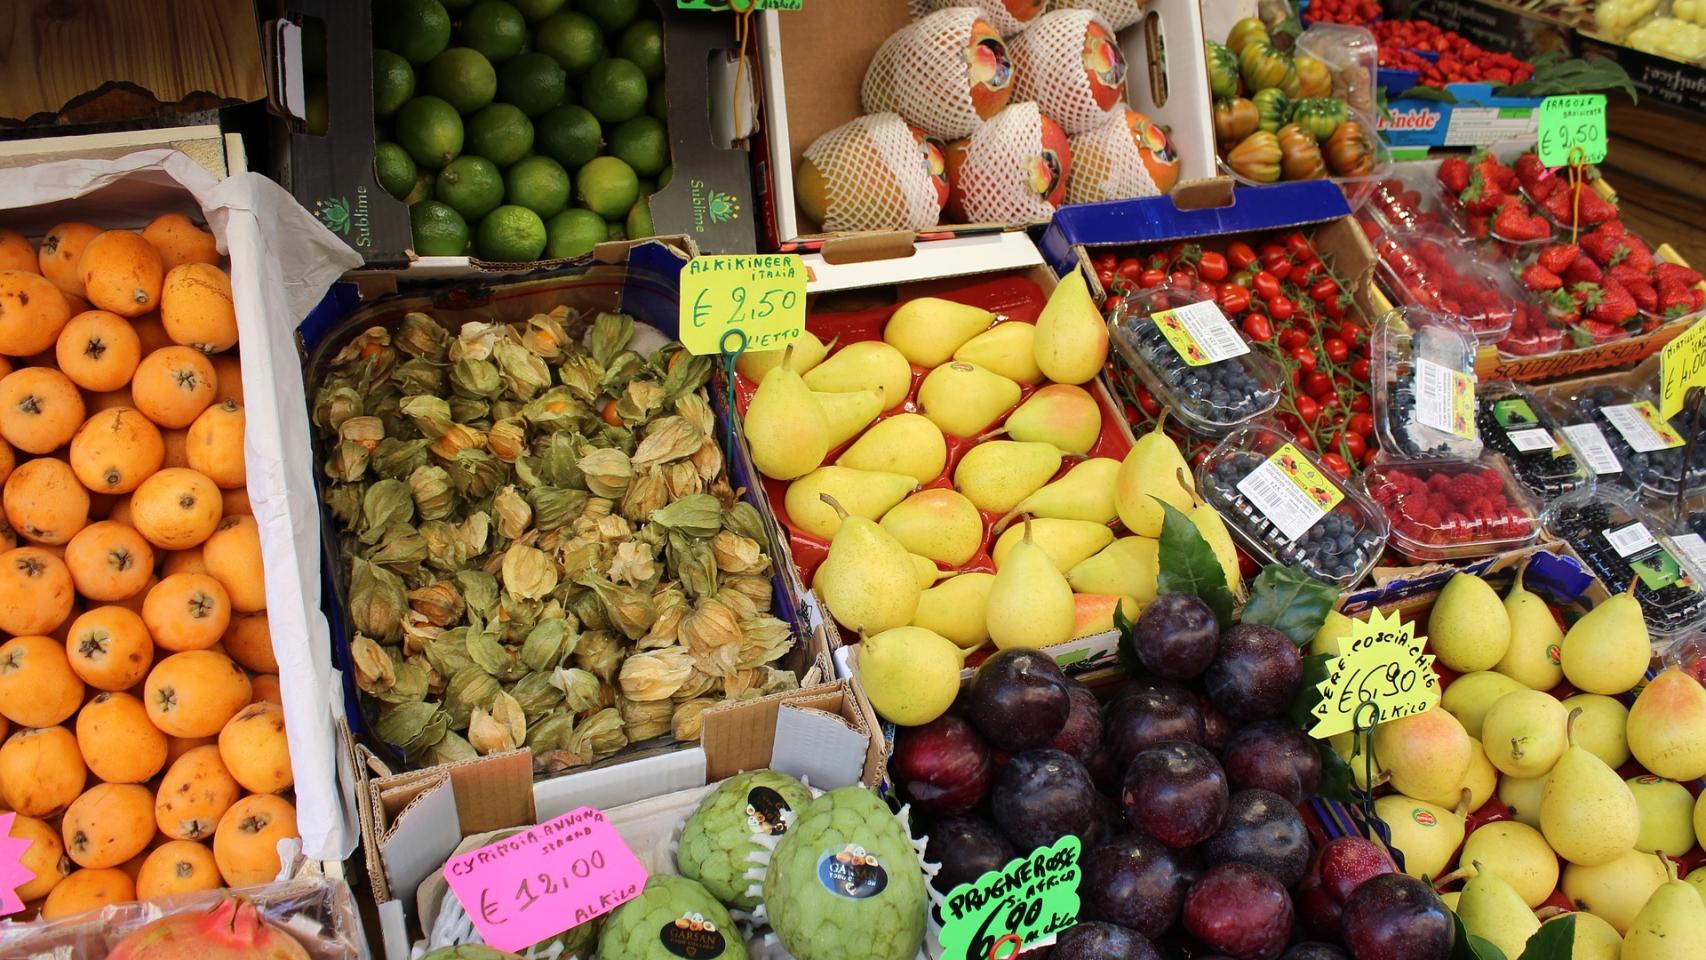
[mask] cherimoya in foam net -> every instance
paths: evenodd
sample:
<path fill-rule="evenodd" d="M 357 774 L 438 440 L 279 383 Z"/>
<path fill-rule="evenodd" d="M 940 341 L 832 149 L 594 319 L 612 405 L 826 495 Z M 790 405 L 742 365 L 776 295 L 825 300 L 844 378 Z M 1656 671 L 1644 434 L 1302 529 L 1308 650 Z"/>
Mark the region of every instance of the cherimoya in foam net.
<path fill-rule="evenodd" d="M 1009 107 L 965 140 L 950 146 L 948 160 L 950 191 L 950 212 L 962 223 L 1029 223 L 1047 221 L 1063 200 L 1072 159 L 1067 137 L 1056 122 L 1043 115 L 1034 102 L 1024 102 Z"/>
<path fill-rule="evenodd" d="M 1104 124 L 1090 131 L 1071 138 L 1072 163 L 1067 192 L 1067 203 L 1074 204 L 1152 196 L 1170 192 L 1179 177 L 1180 161 L 1165 133 L 1144 114 L 1129 109 L 1118 112 Z"/>
<path fill-rule="evenodd" d="M 1003 37 L 1010 38 L 1022 31 L 1040 15 L 1047 6 L 1047 0 L 909 0 L 909 12 L 915 19 L 928 13 L 954 6 L 977 8 L 986 20 L 998 30 Z"/>
<path fill-rule="evenodd" d="M 1124 106 L 1127 65 L 1110 25 L 1101 17 L 1089 9 L 1047 12 L 1008 45 L 1016 76 L 1015 100 L 1036 102 L 1045 114 L 1057 121 L 1069 135 L 1081 134 L 1104 124 Z"/>
<path fill-rule="evenodd" d="M 861 93 L 866 113 L 894 112 L 929 135 L 947 140 L 967 136 L 1006 106 L 1012 95 L 1015 79 L 1007 48 L 998 31 L 972 7 L 949 7 L 928 15 L 896 32 L 879 47 L 864 76 Z"/>
<path fill-rule="evenodd" d="M 923 229 L 937 225 L 948 193 L 942 144 L 910 126 L 894 112 L 862 116 L 822 135 L 807 148 L 795 180 L 796 196 L 803 211 L 826 231 Z"/>

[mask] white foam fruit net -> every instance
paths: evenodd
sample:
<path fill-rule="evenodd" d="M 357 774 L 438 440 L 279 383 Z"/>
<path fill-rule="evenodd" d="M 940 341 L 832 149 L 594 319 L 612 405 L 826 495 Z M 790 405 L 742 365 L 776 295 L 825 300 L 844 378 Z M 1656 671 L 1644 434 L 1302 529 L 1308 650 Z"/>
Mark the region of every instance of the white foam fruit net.
<path fill-rule="evenodd" d="M 924 150 L 903 118 L 893 113 L 879 113 L 858 118 L 824 134 L 809 146 L 803 157 L 817 167 L 825 180 L 824 231 L 847 231 L 921 229 L 937 225 L 940 216 L 939 195 Z"/>
<path fill-rule="evenodd" d="M 1046 6 L 1048 0 L 1029 0 L 1029 7 L 1022 12 L 1023 20 L 1009 10 L 1007 0 L 909 0 L 909 14 L 915 19 L 935 11 L 955 6 L 976 8 L 987 21 L 1005 38 L 1010 38 L 1026 28 Z"/>
<path fill-rule="evenodd" d="M 1044 149 L 1042 115 L 1034 102 L 1026 102 L 1007 107 L 970 137 L 955 185 L 960 206 L 968 222 L 1026 223 L 1050 220 L 1055 210 L 1034 185 L 1048 179 L 1050 163 L 1058 164 L 1058 175 L 1065 176 L 1070 170 L 1070 155 L 1049 157 Z"/>
<path fill-rule="evenodd" d="M 973 101 L 972 88 L 986 85 L 978 78 L 993 72 L 996 85 L 1011 90 L 1011 69 L 1007 52 L 997 36 L 988 44 L 978 43 L 973 31 L 982 21 L 977 9 L 960 6 L 935 11 L 894 33 L 878 48 L 863 78 L 861 97 L 866 113 L 892 112 L 934 137 L 950 140 L 967 136 L 984 122 Z M 994 58 L 992 63 L 981 62 L 981 58 Z"/>
<path fill-rule="evenodd" d="M 1141 17 L 1144 0 L 1053 0 L 1051 7 L 1055 10 L 1082 9 L 1094 11 L 1103 17 L 1117 32 L 1137 22 Z"/>
<path fill-rule="evenodd" d="M 1046 13 L 1008 45 L 1016 74 L 1015 101 L 1035 100 L 1045 114 L 1059 123 L 1069 135 L 1086 132 L 1101 125 L 1124 108 L 1126 65 L 1107 21 L 1091 10 L 1068 10 Z M 1100 85 L 1107 109 L 1097 100 Z"/>
<path fill-rule="evenodd" d="M 1097 129 L 1071 137 L 1072 165 L 1068 181 L 1067 202 L 1073 204 L 1153 196 L 1162 193 L 1150 174 L 1122 109 Z"/>

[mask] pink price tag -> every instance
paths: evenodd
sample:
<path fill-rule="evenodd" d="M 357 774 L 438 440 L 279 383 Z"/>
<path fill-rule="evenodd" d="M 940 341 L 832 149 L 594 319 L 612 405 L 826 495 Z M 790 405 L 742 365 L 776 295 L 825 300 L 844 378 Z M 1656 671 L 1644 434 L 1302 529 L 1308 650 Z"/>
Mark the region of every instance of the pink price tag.
<path fill-rule="evenodd" d="M 16 890 L 35 879 L 35 873 L 22 865 L 21 860 L 30 847 L 30 841 L 12 838 L 10 833 L 16 814 L 8 812 L 0 815 L 0 917 L 24 910 L 24 903 L 17 897 Z"/>
<path fill-rule="evenodd" d="M 449 860 L 441 871 L 485 941 L 498 949 L 517 952 L 608 912 L 639 894 L 647 881 L 646 869 L 598 809 L 583 807 L 489 845 Z"/>

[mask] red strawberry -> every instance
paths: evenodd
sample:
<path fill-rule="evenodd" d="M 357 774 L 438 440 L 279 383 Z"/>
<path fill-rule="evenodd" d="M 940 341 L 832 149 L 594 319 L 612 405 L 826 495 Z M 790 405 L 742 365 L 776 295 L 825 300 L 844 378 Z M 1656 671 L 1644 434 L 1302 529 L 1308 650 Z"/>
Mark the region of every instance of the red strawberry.
<path fill-rule="evenodd" d="M 1525 188 L 1529 196 L 1538 203 L 1542 203 L 1560 190 L 1565 188 L 1564 182 L 1557 177 L 1549 177 L 1526 185 Z"/>
<path fill-rule="evenodd" d="M 1521 242 L 1541 239 L 1546 237 L 1551 233 L 1550 225 L 1541 217 L 1525 210 L 1521 201 L 1512 201 L 1500 208 L 1493 222 L 1492 229 L 1502 239 Z"/>
<path fill-rule="evenodd" d="M 1583 185 L 1580 189 L 1579 212 L 1581 222 L 1585 224 L 1598 224 L 1618 218 L 1619 214 L 1616 205 L 1602 197 L 1590 187 Z"/>
<path fill-rule="evenodd" d="M 1562 276 L 1565 281 L 1572 286 L 1584 283 L 1596 283 L 1601 281 L 1603 277 L 1603 272 L 1597 264 L 1587 256 L 1581 256 L 1565 272 Z"/>
<path fill-rule="evenodd" d="M 1530 152 L 1526 152 L 1517 158 L 1515 165 L 1515 172 L 1524 187 L 1532 189 L 1534 185 L 1544 178 L 1548 169 L 1540 160 L 1537 154 Z"/>
<path fill-rule="evenodd" d="M 1644 240 L 1633 234 L 1624 234 L 1624 240 L 1626 252 L 1622 262 L 1643 273 L 1649 273 L 1653 266 L 1653 259 L 1651 251 Z"/>
<path fill-rule="evenodd" d="M 1583 324 L 1591 335 L 1591 343 L 1603 343 L 1622 337 L 1627 333 L 1619 325 L 1598 321 L 1590 319 Z"/>
<path fill-rule="evenodd" d="M 1623 238 L 1619 236 L 1589 232 L 1579 238 L 1581 249 L 1597 264 L 1607 266 L 1618 261 L 1617 252 L 1624 247 Z"/>
<path fill-rule="evenodd" d="M 1654 312 L 1669 318 L 1688 314 L 1699 308 L 1700 299 L 1706 295 L 1675 278 L 1660 280 L 1657 289 L 1657 304 Z"/>
<path fill-rule="evenodd" d="M 1541 263 L 1536 263 L 1530 265 L 1522 271 L 1520 279 L 1524 286 L 1531 290 L 1538 291 L 1548 291 L 1560 289 L 1563 284 L 1561 277 Z"/>
<path fill-rule="evenodd" d="M 1503 191 L 1508 193 L 1516 191 L 1521 186 L 1516 173 L 1512 168 L 1505 166 L 1490 154 L 1484 151 L 1477 151 L 1471 158 L 1472 166 L 1481 173 L 1487 181 L 1496 185 Z"/>
<path fill-rule="evenodd" d="M 1601 299 L 1589 312 L 1590 319 L 1610 324 L 1620 325 L 1637 316 L 1638 310 L 1636 301 L 1626 289 L 1614 281 L 1608 281 L 1601 287 Z"/>
<path fill-rule="evenodd" d="M 1658 302 L 1657 292 L 1652 284 L 1642 281 L 1637 281 L 1624 284 L 1634 298 L 1639 308 L 1646 313 L 1656 313 Z"/>
<path fill-rule="evenodd" d="M 1631 266 L 1626 261 L 1615 263 L 1606 270 L 1606 275 L 1626 286 L 1636 283 L 1652 286 L 1652 282 L 1648 277 L 1647 272 Z"/>
<path fill-rule="evenodd" d="M 1604 222 L 1595 227 L 1594 232 L 1610 235 L 1621 236 L 1626 232 L 1625 228 L 1620 219 L 1612 219 Z"/>
<path fill-rule="evenodd" d="M 1557 221 L 1566 225 L 1570 224 L 1574 215 L 1570 197 L 1571 193 L 1567 190 L 1560 190 L 1550 193 L 1543 202 L 1544 209 Z"/>
<path fill-rule="evenodd" d="M 1486 214 L 1494 212 L 1505 198 L 1504 192 L 1494 183 L 1486 178 L 1479 168 L 1472 172 L 1468 186 L 1463 192 L 1460 197 L 1467 211 L 1473 214 Z"/>
<path fill-rule="evenodd" d="M 1560 274 L 1567 269 L 1579 256 L 1580 248 L 1573 244 L 1553 244 L 1541 249 L 1537 259 L 1538 264 L 1554 274 Z"/>
<path fill-rule="evenodd" d="M 1692 286 L 1701 282 L 1702 276 L 1699 272 L 1683 265 L 1666 262 L 1662 262 L 1655 265 L 1652 272 L 1652 276 L 1655 283 L 1660 283 L 1669 278 L 1679 279 L 1685 286 Z"/>
<path fill-rule="evenodd" d="M 1451 193 L 1460 194 L 1469 186 L 1470 176 L 1470 169 L 1468 164 L 1462 157 L 1449 157 L 1441 162 L 1437 175 L 1439 182 Z"/>
<path fill-rule="evenodd" d="M 1541 299 L 1548 319 L 1558 325 L 1567 325 L 1578 321 L 1580 313 L 1579 306 L 1572 292 L 1560 289 L 1546 294 Z"/>

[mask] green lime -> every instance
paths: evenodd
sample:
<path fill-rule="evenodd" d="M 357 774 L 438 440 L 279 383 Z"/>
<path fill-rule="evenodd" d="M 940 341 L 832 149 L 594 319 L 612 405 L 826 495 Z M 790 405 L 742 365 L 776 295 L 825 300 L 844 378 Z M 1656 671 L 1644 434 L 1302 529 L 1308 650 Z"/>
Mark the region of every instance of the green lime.
<path fill-rule="evenodd" d="M 440 98 L 432 96 L 415 97 L 403 105 L 396 114 L 395 127 L 397 142 L 405 148 L 419 166 L 431 170 L 437 170 L 461 154 L 464 142 L 464 131 L 461 117 L 452 105 Z"/>
<path fill-rule="evenodd" d="M 563 211 L 550 219 L 547 223 L 548 242 L 546 256 L 552 259 L 574 259 L 590 254 L 595 246 L 607 239 L 607 229 L 604 219 L 588 209 L 572 208 Z"/>
<path fill-rule="evenodd" d="M 521 52 L 527 41 L 526 21 L 520 11 L 513 5 L 502 0 L 483 0 L 468 11 L 462 18 L 460 30 L 461 39 L 464 44 L 478 50 L 494 63 L 502 62 Z"/>
<path fill-rule="evenodd" d="M 483 219 L 477 229 L 475 248 L 481 259 L 502 262 L 525 262 L 538 259 L 545 249 L 547 237 L 545 225 L 540 217 L 530 209 L 506 204 L 494 210 Z"/>
<path fill-rule="evenodd" d="M 616 55 L 629 60 L 636 64 L 648 79 L 655 81 L 664 75 L 664 57 L 661 24 L 655 20 L 636 20 L 624 30 L 615 47 Z"/>
<path fill-rule="evenodd" d="M 639 116 L 622 123 L 613 130 L 609 138 L 609 153 L 627 163 L 638 175 L 648 176 L 657 174 L 670 164 L 670 146 L 666 127 L 663 122 L 649 116 Z"/>
<path fill-rule="evenodd" d="M 423 81 L 424 92 L 442 99 L 464 115 L 471 114 L 493 101 L 497 88 L 497 75 L 491 62 L 477 50 L 467 47 L 453 47 L 442 52 L 425 67 Z"/>
<path fill-rule="evenodd" d="M 468 226 L 460 214 L 444 203 L 428 200 L 412 205 L 410 212 L 415 251 L 418 256 L 459 256 L 464 254 L 469 242 Z"/>
<path fill-rule="evenodd" d="M 399 200 L 406 198 L 413 189 L 418 177 L 418 169 L 412 157 L 399 144 L 388 142 L 376 144 L 375 155 L 375 167 L 376 177 L 381 187 Z"/>
<path fill-rule="evenodd" d="M 642 177 L 638 179 L 637 183 L 639 194 L 642 198 L 647 197 L 657 192 L 657 185 L 655 179 Z"/>
<path fill-rule="evenodd" d="M 608 33 L 618 33 L 638 16 L 639 0 L 577 0 L 577 8 L 597 22 L 602 29 Z"/>
<path fill-rule="evenodd" d="M 659 175 L 657 179 L 657 190 L 660 191 L 667 188 L 673 177 L 673 164 L 663 170 Z"/>
<path fill-rule="evenodd" d="M 595 21 L 583 14 L 562 10 L 538 25 L 534 40 L 536 49 L 549 55 L 571 75 L 579 75 L 605 57 L 605 45 L 603 33 Z"/>
<path fill-rule="evenodd" d="M 379 0 L 374 9 L 375 45 L 398 54 L 412 64 L 419 65 L 429 61 L 449 45 L 451 30 L 451 18 L 439 0 Z"/>
<path fill-rule="evenodd" d="M 634 204 L 628 213 L 625 222 L 625 229 L 627 236 L 631 239 L 638 239 L 653 236 L 655 232 L 648 201 L 644 197 Z"/>
<path fill-rule="evenodd" d="M 438 175 L 435 190 L 436 199 L 448 205 L 469 221 L 478 220 L 500 205 L 504 198 L 504 179 L 496 165 L 486 158 L 472 155 L 463 155 L 450 162 Z"/>
<path fill-rule="evenodd" d="M 629 165 L 616 157 L 600 155 L 587 163 L 576 172 L 577 189 L 576 196 L 580 204 L 608 219 L 625 216 L 639 197 L 637 177 Z"/>
<path fill-rule="evenodd" d="M 543 53 L 527 51 L 504 63 L 499 72 L 498 85 L 500 99 L 516 106 L 530 116 L 536 116 L 552 109 L 561 102 L 565 89 L 565 72 L 553 58 Z"/>
<path fill-rule="evenodd" d="M 599 154 L 603 143 L 601 127 L 596 117 L 582 106 L 563 105 L 538 118 L 535 146 L 539 153 L 554 159 L 567 168 L 578 168 Z"/>
<path fill-rule="evenodd" d="M 409 193 L 403 198 L 403 202 L 411 206 L 423 201 L 431 201 L 436 183 L 436 174 L 431 171 L 419 171 Z"/>
<path fill-rule="evenodd" d="M 582 101 L 601 122 L 617 123 L 636 117 L 645 109 L 647 101 L 647 82 L 639 67 L 627 60 L 619 58 L 606 58 L 588 70 L 581 84 Z"/>
<path fill-rule="evenodd" d="M 522 111 L 511 103 L 492 103 L 467 120 L 467 147 L 470 152 L 489 159 L 500 168 L 507 167 L 528 154 L 534 145 L 535 133 L 533 125 Z"/>
<path fill-rule="evenodd" d="M 660 120 L 668 121 L 668 108 L 666 88 L 660 83 L 651 90 L 647 103 L 647 113 Z"/>
<path fill-rule="evenodd" d="M 568 172 L 553 159 L 543 156 L 531 156 L 518 161 L 504 175 L 505 188 L 504 201 L 509 204 L 525 207 L 545 218 L 553 216 L 566 208 L 569 200 L 571 181 Z"/>
<path fill-rule="evenodd" d="M 567 0 L 511 0 L 529 23 L 536 23 L 545 19 L 558 12 L 564 5 Z"/>
<path fill-rule="evenodd" d="M 402 56 L 387 50 L 377 49 L 373 52 L 374 88 L 374 103 L 375 115 L 380 118 L 389 118 L 406 102 L 414 96 L 416 81 L 413 69 Z"/>
<path fill-rule="evenodd" d="M 628 236 L 624 222 L 619 220 L 611 220 L 606 222 L 606 241 L 618 241 L 627 239 Z"/>

